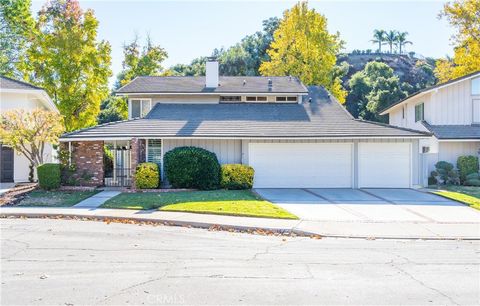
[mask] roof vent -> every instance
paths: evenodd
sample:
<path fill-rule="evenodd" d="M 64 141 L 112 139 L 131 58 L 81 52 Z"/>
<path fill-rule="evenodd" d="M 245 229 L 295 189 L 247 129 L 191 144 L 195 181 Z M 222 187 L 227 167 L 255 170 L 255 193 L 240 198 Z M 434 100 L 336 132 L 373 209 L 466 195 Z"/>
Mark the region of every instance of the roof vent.
<path fill-rule="evenodd" d="M 244 78 L 243 82 L 243 86 L 247 85 L 246 84 L 246 80 Z"/>
<path fill-rule="evenodd" d="M 272 91 L 273 84 L 271 79 L 269 77 L 268 82 L 268 90 L 271 91 Z"/>
<path fill-rule="evenodd" d="M 311 96 L 308 100 L 308 103 L 312 103 L 312 99 Z"/>

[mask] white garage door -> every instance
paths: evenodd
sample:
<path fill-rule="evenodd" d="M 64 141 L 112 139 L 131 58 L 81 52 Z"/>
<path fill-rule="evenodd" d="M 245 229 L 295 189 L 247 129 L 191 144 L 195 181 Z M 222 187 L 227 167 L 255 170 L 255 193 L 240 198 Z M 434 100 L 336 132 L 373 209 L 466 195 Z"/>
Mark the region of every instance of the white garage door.
<path fill-rule="evenodd" d="M 410 143 L 359 143 L 359 156 L 358 160 L 359 164 L 359 188 L 410 188 L 411 174 L 411 150 Z"/>
<path fill-rule="evenodd" d="M 249 164 L 255 169 L 254 188 L 308 188 L 337 187 L 348 188 L 352 187 L 352 144 L 346 143 L 251 143 L 249 146 Z"/>

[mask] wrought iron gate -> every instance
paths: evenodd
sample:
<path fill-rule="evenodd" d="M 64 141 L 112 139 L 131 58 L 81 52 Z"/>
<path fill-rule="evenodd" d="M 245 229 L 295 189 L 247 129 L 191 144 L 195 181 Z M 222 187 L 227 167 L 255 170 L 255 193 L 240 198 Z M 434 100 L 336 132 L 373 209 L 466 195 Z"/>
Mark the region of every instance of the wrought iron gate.
<path fill-rule="evenodd" d="M 105 146 L 104 159 L 104 182 L 105 186 L 112 187 L 127 187 L 131 186 L 132 181 L 130 163 L 130 145 L 124 146 L 109 145 Z"/>

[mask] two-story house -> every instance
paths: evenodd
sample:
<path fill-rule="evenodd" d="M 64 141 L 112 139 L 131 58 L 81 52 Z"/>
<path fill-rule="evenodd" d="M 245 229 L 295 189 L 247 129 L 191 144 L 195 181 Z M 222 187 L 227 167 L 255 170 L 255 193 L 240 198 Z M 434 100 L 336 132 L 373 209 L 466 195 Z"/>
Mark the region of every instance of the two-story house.
<path fill-rule="evenodd" d="M 3 112 L 14 109 L 20 109 L 31 110 L 39 108 L 57 112 L 59 111 L 44 89 L 32 85 L 27 83 L 2 76 L 0 76 L 0 112 Z M 15 182 L 28 182 L 29 170 L 29 162 L 27 158 L 5 145 L 2 145 L 0 140 L 0 182 L 4 183 Z M 53 151 L 51 144 L 46 144 L 44 152 L 44 160 L 47 162 L 52 161 Z"/>
<path fill-rule="evenodd" d="M 117 91 L 117 95 L 127 97 L 129 106 L 129 120 L 109 123 L 63 135 L 60 140 L 70 152 L 78 171 L 92 174 L 91 185 L 126 186 L 132 184 L 132 174 L 138 162 L 149 161 L 159 163 L 161 169 L 164 154 L 174 148 L 181 146 L 194 146 L 206 149 L 215 153 L 220 163 L 238 163 L 250 165 L 255 169 L 254 188 L 279 187 L 317 188 L 336 187 L 352 188 L 385 187 L 409 188 L 420 184 L 419 157 L 419 139 L 430 137 L 428 133 L 354 119 L 325 89 L 317 86 L 306 87 L 297 77 L 243 77 L 219 76 L 218 62 L 211 60 L 206 63 L 206 76 L 194 77 L 172 77 L 146 76 L 138 77 Z M 112 161 L 103 167 L 104 148 Z"/>
<path fill-rule="evenodd" d="M 455 165 L 459 156 L 480 154 L 480 71 L 447 82 L 427 88 L 416 93 L 382 111 L 381 115 L 388 115 L 390 125 L 431 132 L 433 136 L 429 139 L 420 141 L 420 147 L 428 167 L 429 172 L 433 170 L 437 161 L 446 161 Z"/>

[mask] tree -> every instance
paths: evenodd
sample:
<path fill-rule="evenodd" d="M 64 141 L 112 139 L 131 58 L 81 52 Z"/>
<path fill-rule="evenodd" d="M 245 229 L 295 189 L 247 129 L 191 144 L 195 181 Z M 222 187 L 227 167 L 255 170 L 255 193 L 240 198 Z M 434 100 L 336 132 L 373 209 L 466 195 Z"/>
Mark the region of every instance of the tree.
<path fill-rule="evenodd" d="M 135 36 L 134 40 L 130 43 L 123 46 L 124 59 L 122 64 L 123 68 L 122 72 L 117 77 L 115 87 L 118 88 L 128 83 L 136 77 L 144 75 L 144 76 L 161 75 L 163 71 L 162 63 L 168 56 L 167 52 L 160 46 L 153 43 L 148 35 L 147 37 L 145 47 L 141 47 L 138 43 L 138 36 Z"/>
<path fill-rule="evenodd" d="M 446 18 L 450 25 L 456 29 L 456 33 L 452 37 L 452 41 L 454 45 L 454 55 L 452 59 L 445 58 L 437 61 L 437 67 L 435 70 L 436 75 L 441 83 L 456 78 L 478 71 L 480 66 L 480 0 L 456 0 L 452 2 L 445 4 L 442 12 L 440 13 L 439 18 Z"/>
<path fill-rule="evenodd" d="M 379 53 L 383 52 L 381 50 L 382 45 L 385 43 L 385 38 L 386 32 L 383 30 L 374 29 L 374 36 L 373 34 L 374 39 L 370 41 L 375 44 L 378 44 L 378 51 Z"/>
<path fill-rule="evenodd" d="M 299 2 L 292 9 L 285 11 L 282 19 L 278 28 L 274 33 L 274 38 L 267 52 L 271 60 L 262 63 L 259 70 L 262 75 L 283 76 L 293 75 L 300 78 L 303 83 L 307 85 L 322 85 L 334 95 L 339 101 L 344 102 L 346 93 L 341 86 L 341 82 L 339 78 L 335 78 L 333 74 L 334 67 L 336 63 L 336 55 L 341 50 L 343 43 L 340 39 L 338 34 L 330 34 L 327 29 L 327 19 L 313 9 L 309 9 L 306 2 Z"/>
<path fill-rule="evenodd" d="M 44 162 L 44 154 L 45 144 L 49 143 L 56 144 L 59 136 L 64 130 L 63 121 L 63 117 L 58 113 L 41 109 L 37 109 L 30 111 L 26 111 L 23 109 L 16 109 L 4 112 L 0 116 L 0 139 L 2 139 L 2 143 L 12 147 L 15 151 L 24 155 L 30 161 L 30 180 L 33 180 L 33 169 Z"/>
<path fill-rule="evenodd" d="M 106 99 L 102 101 L 100 108 L 101 110 L 98 119 L 98 123 L 101 124 L 115 121 L 124 120 L 128 119 L 128 106 L 127 102 L 125 98 L 111 95 Z"/>
<path fill-rule="evenodd" d="M 21 70 L 26 80 L 44 88 L 56 104 L 65 119 L 66 130 L 69 131 L 94 125 L 99 111 L 100 102 L 108 95 L 108 78 L 111 74 L 110 65 L 110 45 L 105 41 L 97 42 L 97 35 L 98 22 L 92 10 L 82 11 L 77 0 L 55 0 L 47 3 L 38 14 L 34 29 L 30 32 L 25 34 L 29 42 L 26 54 L 26 59 L 21 64 Z M 14 19 L 8 21 L 13 23 Z"/>
<path fill-rule="evenodd" d="M 393 53 L 393 47 L 396 43 L 397 39 L 397 34 L 398 32 L 393 30 L 389 30 L 391 31 L 386 32 L 385 37 L 385 42 L 389 45 L 390 53 Z"/>
<path fill-rule="evenodd" d="M 377 115 L 380 110 L 406 97 L 407 93 L 405 89 L 407 85 L 401 83 L 398 77 L 394 75 L 393 70 L 387 64 L 378 62 L 369 62 L 362 71 L 357 72 L 351 78 L 349 82 L 350 91 L 348 96 L 346 105 L 348 110 L 355 116 L 364 119 L 385 122 L 387 118 Z"/>
<path fill-rule="evenodd" d="M 413 44 L 412 42 L 407 40 L 407 38 L 408 32 L 397 32 L 396 43 L 397 46 L 399 50 L 399 53 L 402 54 L 402 47 L 406 46 L 408 44 Z"/>
<path fill-rule="evenodd" d="M 35 22 L 30 12 L 31 0 L 0 0 L 0 50 L 3 50 L 0 54 L 0 74 L 11 77 L 21 79 L 23 75 L 19 68 L 21 62 L 25 60 L 25 54 L 28 43 L 27 34 L 33 31 Z"/>

